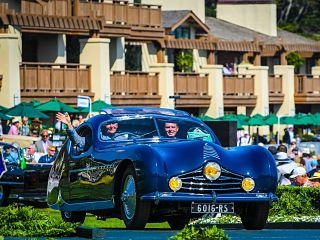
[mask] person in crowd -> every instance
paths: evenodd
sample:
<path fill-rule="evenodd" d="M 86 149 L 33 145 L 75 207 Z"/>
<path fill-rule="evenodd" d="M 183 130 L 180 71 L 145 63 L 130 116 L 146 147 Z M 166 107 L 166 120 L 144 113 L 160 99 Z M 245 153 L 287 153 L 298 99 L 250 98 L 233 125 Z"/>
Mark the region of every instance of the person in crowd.
<path fill-rule="evenodd" d="M 164 126 L 164 129 L 166 133 L 167 137 L 174 138 L 175 138 L 177 133 L 178 133 L 179 129 L 179 127 L 177 123 L 171 122 L 166 122 Z"/>
<path fill-rule="evenodd" d="M 39 163 L 53 163 L 55 160 L 57 155 L 57 151 L 56 146 L 51 145 L 49 146 L 48 147 L 48 154 L 45 155 L 41 157 L 40 158 L 38 162 Z"/>
<path fill-rule="evenodd" d="M 28 117 L 23 117 L 22 120 L 22 125 L 20 127 L 20 134 L 23 136 L 29 136 L 30 134 L 30 128 L 28 122 Z"/>
<path fill-rule="evenodd" d="M 280 144 L 277 149 L 277 152 L 282 152 L 287 153 L 288 151 L 288 149 L 286 145 L 282 144 Z"/>
<path fill-rule="evenodd" d="M 12 122 L 12 124 L 8 133 L 8 135 L 19 135 L 19 125 L 20 123 L 18 119 L 13 119 Z"/>
<path fill-rule="evenodd" d="M 64 125 L 61 121 L 57 121 L 55 124 L 55 130 L 59 131 L 57 132 L 62 131 L 66 129 L 65 123 Z"/>
<path fill-rule="evenodd" d="M 298 165 L 296 166 L 304 167 L 305 169 L 305 161 L 298 155 L 297 155 L 293 158 L 294 162 Z"/>
<path fill-rule="evenodd" d="M 294 130 L 293 125 L 289 125 L 287 129 L 286 128 L 285 133 L 283 137 L 283 143 L 288 144 L 286 145 L 290 145 L 294 138 Z"/>
<path fill-rule="evenodd" d="M 79 120 L 78 119 L 74 119 L 72 122 L 72 124 L 73 128 L 77 128 L 80 124 Z"/>
<path fill-rule="evenodd" d="M 47 154 L 48 152 L 48 146 L 52 145 L 52 143 L 49 139 L 49 133 L 47 129 L 43 129 L 41 133 L 41 139 L 35 143 L 36 151 L 38 152 Z"/>
<path fill-rule="evenodd" d="M 315 172 L 319 172 L 318 163 L 318 161 L 313 158 L 311 159 L 313 159 L 310 164 L 312 170 L 311 170 L 308 172 L 307 173 L 308 177 L 312 177 L 315 173 Z"/>
<path fill-rule="evenodd" d="M 294 169 L 291 176 L 290 177 L 291 182 L 291 186 L 311 187 L 320 187 L 320 183 L 318 182 L 313 182 L 309 181 L 309 179 L 306 172 L 305 168 L 301 167 L 298 167 Z"/>
<path fill-rule="evenodd" d="M 306 149 L 305 148 L 302 154 L 302 158 L 304 159 L 305 163 L 305 165 L 307 173 L 309 173 L 312 169 L 311 163 L 313 162 L 312 156 L 311 156 L 309 148 L 308 150 Z"/>
<path fill-rule="evenodd" d="M 36 148 L 34 144 L 30 144 L 26 149 L 26 157 L 25 155 L 26 162 L 31 163 L 38 163 L 38 162 L 40 158 L 43 154 L 36 152 Z"/>
<path fill-rule="evenodd" d="M 38 119 L 40 118 L 34 118 L 31 122 L 30 127 L 30 131 L 31 135 L 37 137 L 39 136 L 42 129 L 42 125 L 40 120 Z"/>
<path fill-rule="evenodd" d="M 223 66 L 223 75 L 230 75 L 231 73 L 229 66 L 226 62 Z"/>
<path fill-rule="evenodd" d="M 3 131 L 2 122 L 0 118 L 0 136 L 4 135 L 3 134 Z"/>
<path fill-rule="evenodd" d="M 79 125 L 85 122 L 85 118 L 81 115 L 79 115 L 78 118 L 79 121 Z"/>
<path fill-rule="evenodd" d="M 240 137 L 238 141 L 237 146 L 241 146 L 252 145 L 252 140 L 248 132 L 246 131 L 244 131 L 243 136 Z"/>

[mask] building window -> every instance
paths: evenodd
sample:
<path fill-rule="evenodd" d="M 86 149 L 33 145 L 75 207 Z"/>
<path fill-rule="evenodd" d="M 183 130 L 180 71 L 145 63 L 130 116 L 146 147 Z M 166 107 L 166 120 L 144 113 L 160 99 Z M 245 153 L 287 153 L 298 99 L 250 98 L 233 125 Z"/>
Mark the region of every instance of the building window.
<path fill-rule="evenodd" d="M 190 28 L 184 27 L 181 27 L 177 28 L 174 32 L 175 38 L 178 39 L 190 39 Z"/>
<path fill-rule="evenodd" d="M 128 45 L 126 46 L 125 61 L 125 69 L 129 71 L 142 71 L 142 50 L 140 45 Z"/>

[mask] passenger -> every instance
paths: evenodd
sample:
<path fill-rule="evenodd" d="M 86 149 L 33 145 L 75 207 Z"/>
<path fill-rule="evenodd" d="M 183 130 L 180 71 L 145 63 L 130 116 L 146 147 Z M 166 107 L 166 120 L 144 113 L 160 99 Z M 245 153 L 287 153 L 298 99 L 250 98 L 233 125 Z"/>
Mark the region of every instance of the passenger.
<path fill-rule="evenodd" d="M 14 164 L 18 165 L 18 158 L 19 156 L 17 150 L 14 148 L 9 147 L 11 146 L 5 145 L 3 148 L 4 151 L 3 154 L 4 161 L 8 164 Z"/>
<path fill-rule="evenodd" d="M 54 146 L 49 146 L 48 149 L 48 154 L 45 155 L 41 157 L 40 158 L 38 162 L 39 163 L 53 163 L 56 158 L 57 154 L 56 147 Z"/>
<path fill-rule="evenodd" d="M 167 137 L 174 138 L 175 138 L 177 133 L 178 133 L 179 129 L 179 127 L 177 123 L 171 122 L 166 122 L 164 127 Z"/>
<path fill-rule="evenodd" d="M 48 152 L 48 146 L 52 145 L 52 142 L 47 138 L 49 138 L 49 134 L 48 130 L 44 129 L 43 129 L 41 133 L 41 140 L 40 140 L 35 143 L 36 151 L 38 152 L 47 154 Z"/>
<path fill-rule="evenodd" d="M 38 152 L 36 152 L 36 148 L 34 144 L 31 144 L 27 147 L 26 152 L 26 157 L 25 155 L 26 162 L 31 163 L 38 163 L 38 162 L 40 158 L 43 154 L 42 154 Z"/>
<path fill-rule="evenodd" d="M 101 133 L 101 139 L 104 140 L 109 140 L 115 138 L 117 136 L 118 124 L 119 123 L 113 122 L 109 123 L 108 122 L 105 126 L 106 131 L 101 131 L 102 135 Z M 117 139 L 120 140 L 125 140 L 121 138 L 122 139 Z"/>
<path fill-rule="evenodd" d="M 70 139 L 73 144 L 81 149 L 83 149 L 85 146 L 86 141 L 85 137 L 83 137 L 79 136 L 75 129 L 73 128 L 72 124 L 71 119 L 68 113 L 64 114 L 59 112 L 56 115 L 57 121 L 61 121 L 62 123 L 66 124 L 67 128 L 67 133 Z"/>

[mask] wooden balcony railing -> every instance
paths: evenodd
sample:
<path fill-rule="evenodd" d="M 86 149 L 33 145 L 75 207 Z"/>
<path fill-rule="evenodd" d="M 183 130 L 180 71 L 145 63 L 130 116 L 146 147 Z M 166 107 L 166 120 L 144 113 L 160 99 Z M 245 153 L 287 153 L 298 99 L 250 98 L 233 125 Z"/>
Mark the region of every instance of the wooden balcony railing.
<path fill-rule="evenodd" d="M 73 93 L 86 93 L 90 92 L 91 80 L 91 65 L 67 64 L 37 63 L 22 63 L 20 66 L 20 85 L 22 93 L 41 93 L 46 94 Z"/>
<path fill-rule="evenodd" d="M 240 75 L 224 75 L 223 78 L 223 86 L 224 106 L 227 107 L 234 107 L 241 106 L 254 107 L 256 103 L 256 97 L 254 94 L 254 75 L 242 75 L 238 74 Z"/>
<path fill-rule="evenodd" d="M 144 5 L 130 4 L 126 1 L 115 1 L 111 3 L 104 2 L 100 3 L 90 1 L 86 2 L 81 1 L 83 2 L 79 2 L 78 6 L 75 6 L 75 14 L 78 16 L 99 17 L 103 17 L 107 22 L 115 24 L 123 24 L 136 26 L 161 27 L 161 7 L 153 5 Z"/>
<path fill-rule="evenodd" d="M 277 75 L 271 74 L 273 75 L 269 75 L 268 81 L 269 81 L 268 85 L 269 89 L 269 103 L 272 104 L 282 104 L 284 99 L 284 97 L 282 85 L 282 75 Z"/>
<path fill-rule="evenodd" d="M 188 73 L 174 73 L 174 94 L 177 95 L 199 95 L 201 96 L 208 95 L 208 75 L 206 74 Z"/>
<path fill-rule="evenodd" d="M 297 104 L 320 104 L 320 80 L 319 76 L 307 75 L 296 75 L 294 80 L 295 84 L 295 94 L 294 96 L 296 105 Z"/>
<path fill-rule="evenodd" d="M 273 75 L 269 75 L 269 93 L 282 93 L 282 75 L 278 75 L 272 74 Z"/>
<path fill-rule="evenodd" d="M 59 0 L 41 1 L 41 3 L 38 1 L 22 0 L 21 3 L 21 13 L 24 14 L 36 15 L 55 16 L 72 16 L 72 0 Z"/>
<path fill-rule="evenodd" d="M 111 76 L 110 89 L 111 87 L 111 95 L 158 95 L 159 91 L 159 80 L 158 73 L 135 72 L 114 72 Z"/>
<path fill-rule="evenodd" d="M 223 83 L 224 95 L 245 96 L 255 95 L 254 94 L 254 76 L 252 75 L 224 75 L 223 78 Z"/>
<path fill-rule="evenodd" d="M 188 73 L 174 73 L 174 94 L 180 96 L 180 98 L 175 100 L 175 106 L 181 108 L 198 107 L 202 107 L 204 108 L 209 107 L 211 98 L 208 94 L 208 74 Z"/>
<path fill-rule="evenodd" d="M 136 26 L 159 27 L 161 26 L 161 6 L 155 5 L 132 4 L 127 1 L 100 2 L 86 1 L 60 0 L 40 1 L 22 0 L 21 3 L 21 13 L 31 15 L 60 16 L 79 16 L 95 18 L 103 18 L 107 23 L 116 24 L 122 24 Z"/>
<path fill-rule="evenodd" d="M 127 71 L 125 72 L 113 72 L 110 76 L 110 83 L 111 101 L 113 105 L 131 105 L 150 106 L 159 107 L 161 98 L 159 95 L 159 73 L 135 72 L 131 72 Z"/>
<path fill-rule="evenodd" d="M 296 75 L 295 78 L 295 93 L 300 94 L 320 94 L 320 80 L 319 76 L 307 75 Z"/>

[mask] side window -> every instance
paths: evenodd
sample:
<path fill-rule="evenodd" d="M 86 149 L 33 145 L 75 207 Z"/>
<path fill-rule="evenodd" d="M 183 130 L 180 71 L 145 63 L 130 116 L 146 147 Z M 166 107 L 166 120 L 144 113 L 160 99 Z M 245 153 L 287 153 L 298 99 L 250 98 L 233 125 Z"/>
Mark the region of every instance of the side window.
<path fill-rule="evenodd" d="M 93 143 L 92 136 L 92 131 L 90 127 L 86 125 L 84 126 L 83 126 L 76 130 L 80 138 L 75 141 L 81 143 L 79 144 L 74 144 L 73 149 L 73 155 L 80 155 L 80 154 L 89 150 Z"/>

